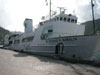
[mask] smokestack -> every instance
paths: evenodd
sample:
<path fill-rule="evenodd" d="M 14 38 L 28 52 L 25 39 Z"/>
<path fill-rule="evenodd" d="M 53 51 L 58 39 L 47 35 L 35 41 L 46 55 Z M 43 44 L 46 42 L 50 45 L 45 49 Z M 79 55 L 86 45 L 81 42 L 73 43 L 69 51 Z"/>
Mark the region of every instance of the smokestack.
<path fill-rule="evenodd" d="M 32 32 L 33 31 L 33 27 L 32 23 L 33 23 L 32 19 L 30 19 L 26 18 L 24 22 L 25 32 L 26 33 Z"/>

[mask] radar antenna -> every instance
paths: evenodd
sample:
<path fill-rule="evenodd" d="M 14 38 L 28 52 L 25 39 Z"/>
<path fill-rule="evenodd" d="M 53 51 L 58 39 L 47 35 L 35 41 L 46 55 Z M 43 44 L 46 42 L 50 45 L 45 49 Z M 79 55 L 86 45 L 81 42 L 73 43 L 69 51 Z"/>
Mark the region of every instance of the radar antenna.
<path fill-rule="evenodd" d="M 67 9 L 66 9 L 63 7 L 58 7 L 60 10 L 60 14 L 62 11 L 62 9 L 64 13 Z"/>

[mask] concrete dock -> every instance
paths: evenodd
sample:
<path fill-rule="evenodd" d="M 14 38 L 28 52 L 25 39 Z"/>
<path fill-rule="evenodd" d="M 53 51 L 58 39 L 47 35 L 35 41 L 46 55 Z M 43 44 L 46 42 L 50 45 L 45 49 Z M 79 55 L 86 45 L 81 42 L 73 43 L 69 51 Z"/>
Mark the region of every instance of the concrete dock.
<path fill-rule="evenodd" d="M 56 60 L 51 58 L 39 56 L 37 55 L 33 55 L 22 53 L 9 50 L 1 49 L 0 50 L 0 75 L 100 75 L 100 67 L 96 67 L 89 65 L 81 64 L 77 64 L 65 62 L 60 60 Z"/>

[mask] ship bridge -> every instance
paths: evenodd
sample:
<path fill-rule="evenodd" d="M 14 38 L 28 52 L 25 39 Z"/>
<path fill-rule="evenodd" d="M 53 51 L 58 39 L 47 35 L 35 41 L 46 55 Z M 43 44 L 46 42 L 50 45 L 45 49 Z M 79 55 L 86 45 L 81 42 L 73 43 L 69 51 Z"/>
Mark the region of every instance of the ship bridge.
<path fill-rule="evenodd" d="M 49 22 L 56 21 L 56 22 L 59 21 L 67 22 L 72 23 L 77 23 L 78 18 L 74 15 L 70 14 L 66 14 L 64 10 L 62 12 L 60 9 L 60 14 L 54 15 L 51 16 L 51 19 L 46 18 L 48 19 L 44 20 L 46 21 L 40 22 L 40 25 L 42 25 Z"/>
<path fill-rule="evenodd" d="M 65 14 L 65 13 L 63 10 L 61 13 L 53 17 L 49 20 L 44 21 L 43 25 L 42 23 L 43 30 L 42 31 L 42 35 L 44 35 L 49 38 L 57 37 L 70 36 L 84 35 L 85 27 L 85 25 L 78 25 L 77 23 L 77 19 L 79 19 L 75 16 L 71 14 Z"/>
<path fill-rule="evenodd" d="M 79 19 L 77 17 L 71 14 L 65 14 L 65 11 L 62 11 L 60 14 L 55 17 L 55 21 L 60 21 L 73 23 L 77 23 L 77 19 Z"/>

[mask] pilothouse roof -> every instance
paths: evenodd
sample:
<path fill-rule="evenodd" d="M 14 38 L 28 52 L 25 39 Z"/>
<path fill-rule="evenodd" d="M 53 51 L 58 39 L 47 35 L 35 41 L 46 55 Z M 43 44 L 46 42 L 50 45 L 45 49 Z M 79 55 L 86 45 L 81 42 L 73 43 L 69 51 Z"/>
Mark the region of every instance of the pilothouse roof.
<path fill-rule="evenodd" d="M 55 16 L 58 17 L 56 16 L 60 17 L 64 17 L 74 19 L 78 19 L 75 15 L 69 14 L 64 14 L 66 13 L 62 11 L 59 15 Z"/>

